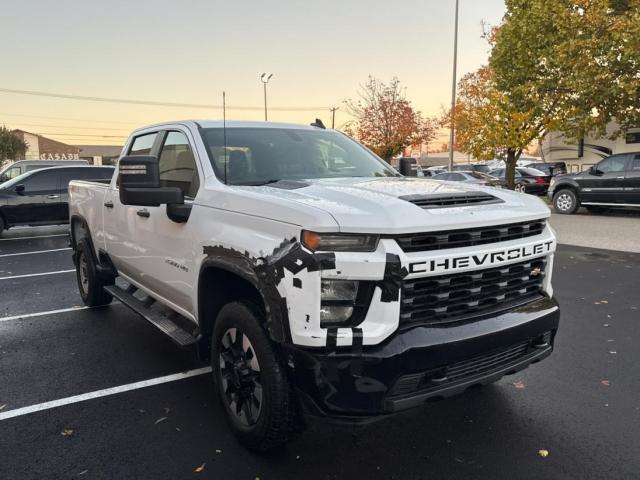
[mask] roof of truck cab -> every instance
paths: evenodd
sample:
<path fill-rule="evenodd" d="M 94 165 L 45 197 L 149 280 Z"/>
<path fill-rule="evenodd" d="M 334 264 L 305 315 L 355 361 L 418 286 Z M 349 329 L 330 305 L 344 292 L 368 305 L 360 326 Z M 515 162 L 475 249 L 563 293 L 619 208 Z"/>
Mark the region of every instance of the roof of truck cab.
<path fill-rule="evenodd" d="M 322 129 L 319 127 L 315 127 L 310 125 L 289 123 L 254 121 L 227 120 L 225 123 L 221 120 L 204 120 L 193 119 L 191 120 L 184 120 L 168 122 L 164 122 L 143 127 L 144 130 L 156 127 L 163 127 L 171 125 L 194 123 L 198 125 L 202 128 L 223 128 L 224 125 L 227 128 L 281 128 L 294 129 L 315 130 Z"/>

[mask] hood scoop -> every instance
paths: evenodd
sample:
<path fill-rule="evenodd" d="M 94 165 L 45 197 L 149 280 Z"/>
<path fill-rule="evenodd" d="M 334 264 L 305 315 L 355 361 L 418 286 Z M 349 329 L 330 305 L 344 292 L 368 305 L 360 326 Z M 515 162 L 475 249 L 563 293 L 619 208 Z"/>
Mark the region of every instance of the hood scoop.
<path fill-rule="evenodd" d="M 479 191 L 469 191 L 469 192 L 423 195 L 420 194 L 401 196 L 400 199 L 407 201 L 421 208 L 426 209 L 443 208 L 460 206 L 493 204 L 500 203 L 504 203 L 504 201 L 490 194 Z"/>

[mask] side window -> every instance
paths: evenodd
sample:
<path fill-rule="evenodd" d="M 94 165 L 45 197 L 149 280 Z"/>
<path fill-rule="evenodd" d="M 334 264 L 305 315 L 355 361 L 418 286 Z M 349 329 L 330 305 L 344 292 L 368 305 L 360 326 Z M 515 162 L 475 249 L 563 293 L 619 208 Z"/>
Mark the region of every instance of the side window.
<path fill-rule="evenodd" d="M 156 133 L 145 134 L 135 138 L 129 151 L 128 155 L 149 155 L 154 144 L 156 138 L 158 134 Z"/>
<path fill-rule="evenodd" d="M 633 159 L 630 168 L 632 170 L 640 170 L 640 154 L 636 154 Z"/>
<path fill-rule="evenodd" d="M 31 175 L 22 183 L 25 187 L 25 194 L 32 195 L 44 194 L 50 192 L 54 192 L 58 190 L 58 175 L 57 171 L 50 171 L 44 170 Z"/>
<path fill-rule="evenodd" d="M 195 197 L 199 187 L 199 179 L 194 156 L 187 139 L 183 132 L 172 131 L 167 133 L 159 158 L 159 169 L 161 186 L 173 187 L 177 187 L 181 189 L 186 197 Z"/>
<path fill-rule="evenodd" d="M 12 167 L 7 171 L 5 175 L 7 175 L 7 179 L 11 179 L 21 174 L 21 172 L 20 167 Z"/>
<path fill-rule="evenodd" d="M 621 172 L 625 171 L 627 155 L 619 155 L 610 157 L 600 162 L 597 166 L 598 170 L 604 173 L 610 173 Z"/>
<path fill-rule="evenodd" d="M 454 173 L 452 174 L 450 179 L 456 181 L 463 181 L 465 180 L 465 176 L 459 173 Z"/>

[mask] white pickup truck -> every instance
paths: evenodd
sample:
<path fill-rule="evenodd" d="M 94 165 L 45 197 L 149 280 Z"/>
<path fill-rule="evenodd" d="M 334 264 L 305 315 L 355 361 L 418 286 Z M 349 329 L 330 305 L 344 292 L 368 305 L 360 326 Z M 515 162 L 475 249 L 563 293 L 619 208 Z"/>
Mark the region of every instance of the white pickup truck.
<path fill-rule="evenodd" d="M 151 126 L 132 132 L 110 185 L 75 180 L 69 185 L 71 232 L 79 288 L 84 302 L 91 306 L 104 305 L 116 297 L 182 346 L 194 345 L 202 359 L 211 361 L 214 381 L 232 430 L 248 448 L 262 451 L 281 445 L 309 416 L 360 424 L 500 379 L 550 355 L 559 321 L 559 308 L 552 295 L 551 276 L 556 240 L 548 223 L 549 209 L 536 197 L 504 190 L 417 178 L 405 178 L 357 142 L 317 121 L 312 126 L 243 122 L 185 121 Z"/>

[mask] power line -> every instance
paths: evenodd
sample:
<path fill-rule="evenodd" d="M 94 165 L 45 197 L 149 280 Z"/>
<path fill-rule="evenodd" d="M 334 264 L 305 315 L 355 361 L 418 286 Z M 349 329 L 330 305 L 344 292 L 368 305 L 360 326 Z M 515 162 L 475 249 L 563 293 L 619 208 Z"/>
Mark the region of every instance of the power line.
<path fill-rule="evenodd" d="M 76 95 L 46 92 L 25 90 L 20 90 L 4 88 L 0 88 L 0 92 L 13 94 L 37 96 L 55 98 L 74 100 L 129 104 L 185 108 L 212 109 L 222 110 L 222 105 L 179 103 L 172 102 L 150 101 L 112 98 Z M 271 107 L 272 110 L 283 111 L 307 111 L 328 110 L 328 107 L 314 107 L 307 106 L 303 107 Z M 227 109 L 234 110 L 257 111 L 262 111 L 264 107 L 244 106 L 226 106 Z"/>
<path fill-rule="evenodd" d="M 76 138 L 84 137 L 99 138 L 114 138 L 125 139 L 129 137 L 125 135 L 109 135 L 87 134 L 75 134 L 67 133 L 45 132 L 33 132 L 37 135 L 43 136 L 47 135 L 52 136 L 64 136 Z"/>
<path fill-rule="evenodd" d="M 124 128 L 120 128 L 98 127 L 88 127 L 72 125 L 52 125 L 38 124 L 20 123 L 19 121 L 18 125 L 33 127 L 58 128 L 75 128 L 83 130 L 101 130 L 120 131 L 120 132 L 124 131 L 128 132 L 131 130 Z"/>
<path fill-rule="evenodd" d="M 82 118 L 77 118 L 49 116 L 29 115 L 24 114 L 6 113 L 0 112 L 0 115 L 12 117 L 40 118 L 46 119 L 61 120 L 78 121 L 96 123 L 107 123 L 129 125 L 140 125 L 142 122 L 126 122 L 116 121 L 98 120 Z"/>

